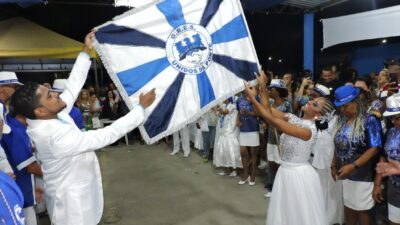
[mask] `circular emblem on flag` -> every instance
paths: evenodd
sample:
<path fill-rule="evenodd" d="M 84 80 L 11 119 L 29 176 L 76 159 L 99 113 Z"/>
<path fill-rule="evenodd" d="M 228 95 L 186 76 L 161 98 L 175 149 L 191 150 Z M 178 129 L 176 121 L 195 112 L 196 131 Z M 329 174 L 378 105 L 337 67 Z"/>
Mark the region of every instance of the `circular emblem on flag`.
<path fill-rule="evenodd" d="M 205 28 L 199 25 L 193 24 L 185 24 L 180 26 L 173 30 L 168 39 L 166 43 L 166 49 L 167 57 L 172 67 L 181 72 L 187 74 L 199 74 L 205 71 L 210 65 L 212 61 L 212 41 L 211 36 Z"/>

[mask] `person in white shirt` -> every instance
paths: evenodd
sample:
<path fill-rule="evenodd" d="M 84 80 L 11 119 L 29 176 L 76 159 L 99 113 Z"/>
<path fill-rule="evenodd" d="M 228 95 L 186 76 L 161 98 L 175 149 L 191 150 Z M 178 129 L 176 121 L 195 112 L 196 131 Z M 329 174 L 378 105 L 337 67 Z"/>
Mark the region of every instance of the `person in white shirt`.
<path fill-rule="evenodd" d="M 103 210 L 103 196 L 101 175 L 98 160 L 94 151 L 104 147 L 114 142 L 143 122 L 144 118 L 144 109 L 153 103 L 155 96 L 155 89 L 139 97 L 139 104 L 129 113 L 105 128 L 83 132 L 75 125 L 73 119 L 68 115 L 87 77 L 91 62 L 88 54 L 92 48 L 92 40 L 94 36 L 94 30 L 86 36 L 83 51 L 78 57 L 65 86 L 65 90 L 60 95 L 56 92 L 51 92 L 47 87 L 34 83 L 27 83 L 14 93 L 10 104 L 15 113 L 27 117 L 27 133 L 36 146 L 37 152 L 37 157 L 41 164 L 43 173 L 45 199 L 48 209 L 49 215 L 53 225 L 94 225 L 99 223 Z"/>
<path fill-rule="evenodd" d="M 174 133 L 173 134 L 173 151 L 169 154 L 172 156 L 176 155 L 179 153 L 180 147 L 180 143 L 182 143 L 182 148 L 184 153 L 184 157 L 187 158 L 189 157 L 190 153 L 190 146 L 189 133 L 189 129 L 187 125 L 180 130 Z"/>
<path fill-rule="evenodd" d="M 215 144 L 216 129 L 217 121 L 218 123 L 218 118 L 217 116 L 214 108 L 212 108 L 206 113 L 202 116 L 202 121 L 204 121 L 205 129 L 202 130 L 203 144 L 204 148 L 204 152 L 203 157 L 207 159 L 211 158 L 210 157 L 211 149 L 213 149 Z"/>

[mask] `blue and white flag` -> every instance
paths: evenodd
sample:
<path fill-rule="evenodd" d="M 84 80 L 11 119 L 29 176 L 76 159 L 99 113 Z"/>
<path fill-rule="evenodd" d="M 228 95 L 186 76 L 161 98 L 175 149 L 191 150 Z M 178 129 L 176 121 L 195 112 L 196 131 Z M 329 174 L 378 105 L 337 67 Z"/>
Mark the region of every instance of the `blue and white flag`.
<path fill-rule="evenodd" d="M 154 103 L 146 109 L 146 118 L 140 129 L 143 137 L 147 143 L 152 143 L 180 129 L 187 124 L 196 121 L 201 115 L 220 102 L 244 89 L 243 81 L 251 81 L 255 79 L 255 74 L 259 69 L 259 64 L 239 0 L 164 0 L 136 9 L 131 10 L 109 22 L 97 27 L 95 47 L 116 86 L 130 109 L 139 102 L 139 95 L 155 88 L 157 97 Z"/>

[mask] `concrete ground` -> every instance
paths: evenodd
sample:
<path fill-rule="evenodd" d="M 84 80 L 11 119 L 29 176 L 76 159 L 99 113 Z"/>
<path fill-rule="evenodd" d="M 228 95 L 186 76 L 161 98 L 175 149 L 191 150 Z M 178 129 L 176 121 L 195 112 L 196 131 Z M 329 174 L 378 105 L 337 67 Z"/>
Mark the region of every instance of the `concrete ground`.
<path fill-rule="evenodd" d="M 264 198 L 264 188 L 261 180 L 254 186 L 236 184 L 240 178 L 222 177 L 216 174 L 220 171 L 215 169 L 211 162 L 205 164 L 202 159 L 193 148 L 190 158 L 183 158 L 182 152 L 177 156 L 169 156 L 171 147 L 164 144 L 148 146 L 138 144 L 127 146 L 120 144 L 114 147 L 108 147 L 103 151 L 97 152 L 102 171 L 105 204 L 103 218 L 101 224 L 137 225 L 265 225 L 268 199 Z M 39 225 L 49 225 L 47 218 L 41 218 Z"/>

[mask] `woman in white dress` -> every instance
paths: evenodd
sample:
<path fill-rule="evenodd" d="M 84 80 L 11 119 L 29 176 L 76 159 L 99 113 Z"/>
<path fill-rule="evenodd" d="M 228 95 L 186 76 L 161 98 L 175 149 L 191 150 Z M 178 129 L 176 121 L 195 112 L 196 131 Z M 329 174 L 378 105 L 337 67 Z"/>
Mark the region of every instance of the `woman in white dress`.
<path fill-rule="evenodd" d="M 236 124 L 238 113 L 235 106 L 231 100 L 225 100 L 223 106 L 218 110 L 219 118 L 217 125 L 219 129 L 219 137 L 215 145 L 214 149 L 213 162 L 216 167 L 223 167 L 224 171 L 220 172 L 219 175 L 237 176 L 236 168 L 242 168 L 240 152 L 240 147 L 238 139 L 239 132 L 238 128 Z"/>
<path fill-rule="evenodd" d="M 281 148 L 283 152 L 281 160 L 281 165 L 277 172 L 268 211 L 267 220 L 266 225 L 328 225 L 327 221 L 322 189 L 320 180 L 316 172 L 309 162 L 312 146 L 315 142 L 317 133 L 316 122 L 314 118 L 323 117 L 329 114 L 333 111 L 333 105 L 325 98 L 318 98 L 303 106 L 304 117 L 301 119 L 292 114 L 286 114 L 274 109 L 270 107 L 268 101 L 269 97 L 268 92 L 265 86 L 267 80 L 264 74 L 257 78 L 261 86 L 259 87 L 261 103 L 256 100 L 257 91 L 253 88 L 246 86 L 246 93 L 250 101 L 254 106 L 256 112 L 265 120 L 283 133 L 280 138 Z"/>

